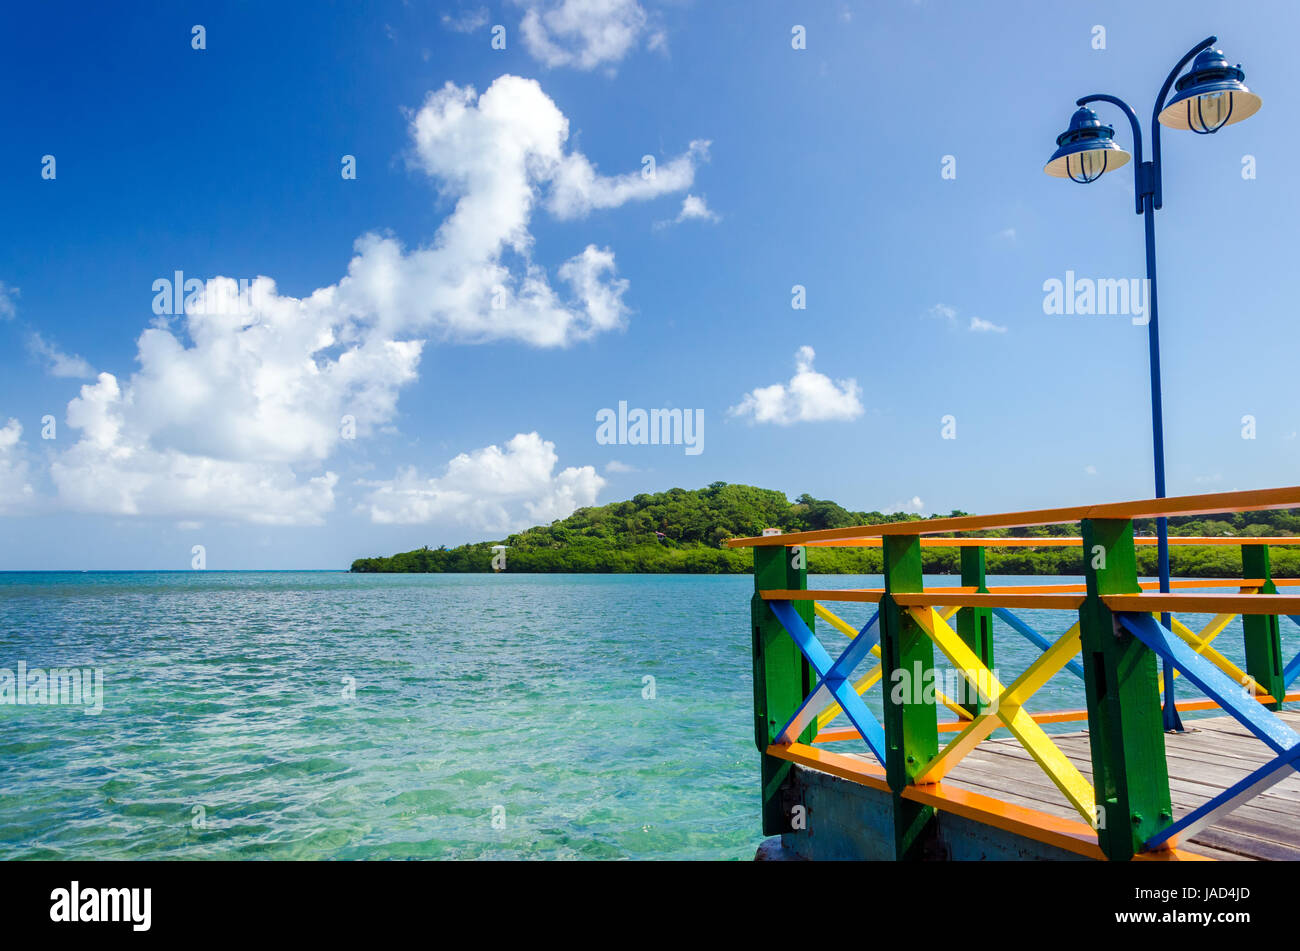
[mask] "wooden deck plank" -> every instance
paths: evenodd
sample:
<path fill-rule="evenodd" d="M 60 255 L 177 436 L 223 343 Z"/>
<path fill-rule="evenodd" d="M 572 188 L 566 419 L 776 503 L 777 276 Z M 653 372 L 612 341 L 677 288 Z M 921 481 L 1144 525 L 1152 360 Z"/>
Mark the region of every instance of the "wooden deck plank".
<path fill-rule="evenodd" d="M 1190 844 L 1193 850 L 1197 852 L 1202 844 L 1233 852 L 1245 859 L 1265 861 L 1294 861 L 1300 858 L 1300 849 L 1252 836 L 1235 833 L 1222 826 L 1214 826 L 1200 832 Z"/>
<path fill-rule="evenodd" d="M 1266 761 L 1267 757 L 1261 755 L 1255 760 L 1226 765 L 1211 763 L 1212 770 L 1200 770 L 1206 765 L 1204 757 L 1198 757 L 1184 747 L 1167 753 L 1171 766 L 1171 793 L 1175 790 L 1183 794 L 1181 800 L 1175 795 L 1175 805 L 1182 805 L 1189 809 L 1198 806 Z M 1244 809 L 1259 808 L 1293 818 L 1300 816 L 1300 773 L 1273 787 L 1267 792 L 1239 808 L 1235 814 Z M 1058 745 L 1091 782 L 1090 751 L 1086 734 L 1057 735 Z M 996 749 L 997 755 L 1012 757 L 1032 766 L 1032 758 L 1011 741 L 993 741 L 1004 744 Z M 1182 775 L 1175 762 L 1188 764 L 1187 775 Z"/>

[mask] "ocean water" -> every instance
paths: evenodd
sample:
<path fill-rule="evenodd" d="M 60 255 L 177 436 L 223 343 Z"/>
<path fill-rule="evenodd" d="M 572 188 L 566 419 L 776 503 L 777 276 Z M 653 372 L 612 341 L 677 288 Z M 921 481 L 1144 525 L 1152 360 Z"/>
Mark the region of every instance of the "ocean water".
<path fill-rule="evenodd" d="M 748 576 L 362 575 L 328 572 L 192 572 L 188 573 L 0 573 L 0 669 L 99 668 L 103 673 L 102 713 L 73 706 L 0 704 L 0 859 L 225 858 L 323 859 L 394 858 L 751 859 L 759 842 L 757 753 L 753 745 Z M 1036 650 L 999 621 L 996 665 L 1006 681 L 1036 657 Z M 1032 709 L 1083 706 L 1079 682 L 1064 672 L 1041 692 Z M 1049 638 L 1074 622 L 1066 613 L 1024 612 Z M 814 587 L 878 585 L 878 577 L 816 577 Z M 1239 620 L 1215 644 L 1240 663 Z M 861 626 L 871 605 L 840 605 L 845 619 Z M 817 633 L 834 654 L 847 642 L 825 625 Z M 1288 649 L 1300 647 L 1293 624 L 1282 621 Z"/>

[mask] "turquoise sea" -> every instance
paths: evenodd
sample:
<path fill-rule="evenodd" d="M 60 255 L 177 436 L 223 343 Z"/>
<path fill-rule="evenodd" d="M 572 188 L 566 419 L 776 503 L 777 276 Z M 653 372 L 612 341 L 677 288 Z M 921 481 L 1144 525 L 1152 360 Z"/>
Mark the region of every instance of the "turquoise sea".
<path fill-rule="evenodd" d="M 0 704 L 0 859 L 217 858 L 428 858 L 751 859 L 759 842 L 757 753 L 753 745 L 748 576 L 362 575 L 330 572 L 0 573 L 0 669 L 101 668 L 104 709 L 97 715 L 73 706 Z M 1005 680 L 1022 670 L 1037 651 L 999 621 L 997 665 Z M 1064 672 L 1040 693 L 1035 709 L 1083 705 L 1078 682 Z M 1059 634 L 1074 620 L 1065 614 L 1024 614 L 1046 635 Z M 823 576 L 812 586 L 849 588 L 879 583 L 878 577 Z M 1239 620 L 1216 643 L 1225 654 L 1241 661 Z M 842 605 L 844 618 L 860 626 L 870 605 Z M 821 639 L 837 654 L 845 639 L 823 627 Z M 1288 650 L 1299 647 L 1294 626 L 1282 621 Z"/>

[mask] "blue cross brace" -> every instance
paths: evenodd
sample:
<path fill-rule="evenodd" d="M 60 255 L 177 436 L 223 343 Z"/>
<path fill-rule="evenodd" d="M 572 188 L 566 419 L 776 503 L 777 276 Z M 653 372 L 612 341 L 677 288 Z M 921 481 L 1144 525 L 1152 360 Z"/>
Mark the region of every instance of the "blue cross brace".
<path fill-rule="evenodd" d="M 1288 776 L 1300 758 L 1300 736 L 1283 721 L 1246 693 L 1242 687 L 1158 623 L 1150 615 L 1124 612 L 1115 615 L 1121 624 L 1144 644 L 1174 667 L 1275 752 L 1278 756 L 1147 840 L 1144 847 L 1148 850 L 1176 845 L 1180 839 L 1189 838 L 1201 829 Z"/>
<path fill-rule="evenodd" d="M 778 735 L 776 743 L 786 745 L 792 743 L 828 704 L 833 697 L 856 728 L 879 763 L 884 766 L 885 738 L 883 728 L 848 680 L 853 671 L 879 641 L 878 610 L 834 662 L 789 601 L 768 601 L 773 612 L 820 677 L 817 686 Z"/>

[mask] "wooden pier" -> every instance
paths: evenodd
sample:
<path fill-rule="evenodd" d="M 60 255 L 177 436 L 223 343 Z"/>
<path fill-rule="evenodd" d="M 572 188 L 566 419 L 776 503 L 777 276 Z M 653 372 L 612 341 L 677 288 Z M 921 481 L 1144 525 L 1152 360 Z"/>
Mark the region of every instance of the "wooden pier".
<path fill-rule="evenodd" d="M 1300 543 L 1300 538 L 1170 539 L 1171 544 L 1234 544 L 1242 546 L 1242 578 L 1183 580 L 1164 593 L 1138 578 L 1132 519 L 1300 507 L 1300 487 L 985 516 L 946 518 L 731 540 L 730 545 L 755 548 L 755 593 L 752 603 L 756 743 L 760 752 L 764 834 L 782 838 L 760 852 L 811 858 L 957 859 L 1270 860 L 1300 858 L 1300 714 L 1282 712 L 1300 661 L 1281 656 L 1279 617 L 1300 623 L 1300 597 L 1277 593 L 1300 580 L 1271 577 L 1268 546 Z M 983 549 L 1010 544 L 1081 545 L 1085 583 L 986 587 Z M 884 588 L 807 590 L 808 549 L 855 544 L 884 547 Z M 994 668 L 994 616 L 1042 652 L 1004 686 Z M 962 585 L 926 589 L 921 579 L 921 548 L 955 546 L 962 551 Z M 1038 712 L 1029 708 L 1034 693 L 1055 676 L 1068 674 L 1082 680 L 1086 709 Z M 1079 521 L 1079 537 L 1019 539 L 936 535 Z M 1068 631 L 1043 635 L 1012 609 L 1078 612 Z M 1243 619 L 1246 670 L 1238 669 L 1212 643 L 1239 615 Z M 836 601 L 877 605 L 876 613 L 858 630 L 825 605 Z M 850 641 L 835 658 L 812 631 L 818 619 Z M 1185 732 L 1164 731 L 1180 711 L 1217 709 L 1225 715 L 1189 720 Z M 1176 701 L 1175 677 L 1197 685 L 1206 698 Z M 877 683 L 882 687 L 884 717 L 877 719 L 862 698 Z M 1210 623 L 1194 632 L 1177 615 L 1213 614 Z M 1087 729 L 1049 735 L 1041 724 L 1074 722 Z M 936 646 L 957 676 L 944 678 L 934 664 Z M 956 679 L 964 689 L 951 697 L 942 690 Z M 989 739 L 997 729 L 1011 732 L 1011 739 Z"/>

